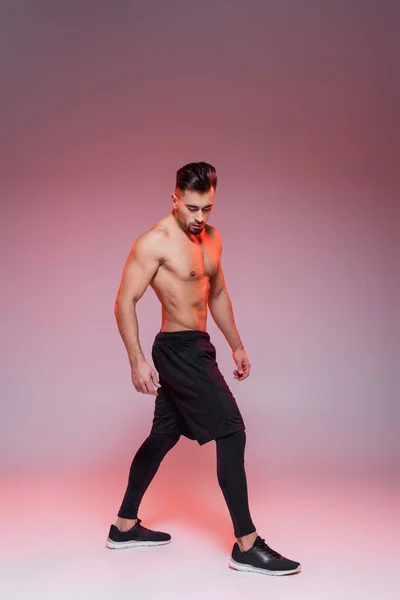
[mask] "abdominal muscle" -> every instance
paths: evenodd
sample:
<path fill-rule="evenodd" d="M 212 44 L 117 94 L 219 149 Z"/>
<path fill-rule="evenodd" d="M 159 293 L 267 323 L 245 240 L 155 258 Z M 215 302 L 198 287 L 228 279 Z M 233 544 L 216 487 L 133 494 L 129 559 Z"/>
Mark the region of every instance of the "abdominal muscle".
<path fill-rule="evenodd" d="M 161 331 L 180 331 L 190 329 L 206 331 L 207 317 L 207 310 L 209 287 L 209 278 L 203 275 L 195 279 L 183 280 L 176 275 L 170 272 L 162 272 L 162 266 L 152 281 L 151 286 L 154 290 L 162 306 L 162 320 Z"/>

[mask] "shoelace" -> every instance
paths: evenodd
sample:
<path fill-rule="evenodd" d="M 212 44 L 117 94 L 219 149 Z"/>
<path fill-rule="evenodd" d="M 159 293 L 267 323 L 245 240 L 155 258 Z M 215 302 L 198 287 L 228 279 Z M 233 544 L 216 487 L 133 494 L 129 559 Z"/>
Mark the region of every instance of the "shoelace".
<path fill-rule="evenodd" d="M 272 555 L 273 558 L 281 558 L 281 554 L 278 552 L 269 547 L 268 544 L 265 543 L 265 539 L 261 538 L 253 545 L 262 551 Z"/>

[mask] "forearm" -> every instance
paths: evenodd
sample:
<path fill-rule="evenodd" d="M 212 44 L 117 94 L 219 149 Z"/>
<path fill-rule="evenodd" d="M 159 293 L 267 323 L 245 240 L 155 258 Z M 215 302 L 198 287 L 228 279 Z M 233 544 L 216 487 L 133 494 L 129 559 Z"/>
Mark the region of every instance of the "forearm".
<path fill-rule="evenodd" d="M 215 297 L 210 297 L 208 305 L 209 305 L 209 309 L 215 323 L 224 335 L 232 350 L 243 349 L 243 345 L 235 324 L 232 305 L 229 295 L 224 289 Z"/>
<path fill-rule="evenodd" d="M 138 322 L 136 312 L 136 302 L 131 301 L 121 303 L 117 302 L 115 304 L 114 311 L 119 331 L 127 351 L 129 361 L 132 367 L 140 361 L 145 359 L 144 355 L 141 348 L 138 336 Z"/>

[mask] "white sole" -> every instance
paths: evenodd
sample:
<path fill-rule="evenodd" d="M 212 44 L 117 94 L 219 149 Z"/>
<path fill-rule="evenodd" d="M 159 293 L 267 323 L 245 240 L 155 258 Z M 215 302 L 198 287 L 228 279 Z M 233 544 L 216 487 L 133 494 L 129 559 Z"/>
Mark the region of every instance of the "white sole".
<path fill-rule="evenodd" d="M 171 540 L 161 541 L 135 541 L 135 540 L 123 542 L 116 542 L 107 537 L 106 547 L 113 549 L 124 549 L 133 547 L 146 546 L 152 546 L 163 545 L 167 544 L 171 542 Z"/>
<path fill-rule="evenodd" d="M 297 573 L 301 571 L 301 565 L 295 569 L 282 571 L 270 570 L 263 568 L 259 568 L 244 564 L 238 563 L 231 558 L 230 559 L 228 565 L 235 570 L 253 572 L 266 575 L 275 575 L 279 576 Z"/>

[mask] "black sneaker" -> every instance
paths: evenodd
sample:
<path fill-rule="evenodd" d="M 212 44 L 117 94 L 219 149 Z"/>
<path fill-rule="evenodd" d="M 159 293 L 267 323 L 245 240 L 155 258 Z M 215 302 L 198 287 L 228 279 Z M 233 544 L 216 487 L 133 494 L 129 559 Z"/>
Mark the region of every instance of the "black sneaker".
<path fill-rule="evenodd" d="M 111 549 L 122 549 L 139 546 L 148 546 L 166 544 L 170 542 L 171 538 L 170 534 L 158 531 L 154 531 L 144 527 L 140 524 L 141 520 L 139 517 L 134 526 L 129 530 L 125 532 L 121 532 L 113 523 L 110 527 L 109 534 L 106 542 L 106 546 Z"/>
<path fill-rule="evenodd" d="M 270 575 L 284 575 L 298 573 L 301 569 L 300 563 L 286 558 L 281 555 L 266 544 L 264 539 L 258 535 L 253 545 L 249 550 L 242 552 L 237 542 L 233 546 L 231 557 L 229 561 L 229 566 L 234 569 L 242 571 L 248 571 Z"/>

